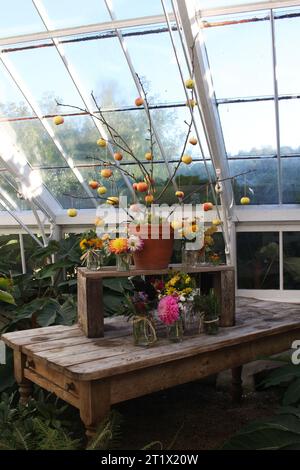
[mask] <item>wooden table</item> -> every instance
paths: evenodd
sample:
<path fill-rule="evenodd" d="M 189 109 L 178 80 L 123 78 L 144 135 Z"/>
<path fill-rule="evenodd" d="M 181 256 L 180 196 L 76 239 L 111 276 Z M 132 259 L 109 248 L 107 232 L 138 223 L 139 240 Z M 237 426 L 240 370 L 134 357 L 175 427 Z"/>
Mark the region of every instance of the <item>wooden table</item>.
<path fill-rule="evenodd" d="M 236 319 L 236 325 L 232 327 L 222 328 L 217 336 L 207 336 L 203 334 L 184 338 L 183 342 L 175 344 L 162 339 L 154 346 L 150 348 L 134 347 L 131 332 L 131 325 L 121 317 L 107 320 L 105 324 L 105 337 L 96 339 L 87 338 L 78 326 L 55 326 L 4 334 L 2 338 L 8 346 L 14 349 L 15 375 L 20 387 L 21 400 L 24 404 L 30 395 L 32 382 L 53 393 L 80 410 L 80 415 L 89 436 L 94 430 L 96 425 L 109 412 L 110 405 L 173 386 L 196 380 L 227 369 L 233 369 L 234 389 L 237 394 L 241 392 L 241 366 L 260 357 L 280 352 L 290 348 L 292 341 L 300 338 L 300 318 L 299 305 L 284 308 L 284 304 L 258 302 L 258 307 L 249 308 L 249 304 L 241 304 Z"/>
<path fill-rule="evenodd" d="M 102 279 L 109 278 L 136 276 L 156 276 L 169 275 L 177 271 L 182 271 L 195 275 L 196 279 L 199 283 L 199 287 L 203 288 L 203 284 L 210 277 L 210 283 L 214 290 L 219 300 L 220 308 L 220 326 L 230 326 L 234 325 L 235 317 L 235 274 L 234 267 L 229 265 L 207 266 L 200 266 L 196 268 L 184 267 L 180 264 L 175 264 L 166 269 L 156 270 L 142 270 L 132 269 L 129 271 L 122 272 L 114 270 L 110 267 L 104 268 L 99 271 L 92 271 L 85 268 L 79 268 L 77 273 L 78 289 L 78 320 L 79 324 L 86 335 L 91 338 L 96 338 L 104 336 L 104 312 Z"/>

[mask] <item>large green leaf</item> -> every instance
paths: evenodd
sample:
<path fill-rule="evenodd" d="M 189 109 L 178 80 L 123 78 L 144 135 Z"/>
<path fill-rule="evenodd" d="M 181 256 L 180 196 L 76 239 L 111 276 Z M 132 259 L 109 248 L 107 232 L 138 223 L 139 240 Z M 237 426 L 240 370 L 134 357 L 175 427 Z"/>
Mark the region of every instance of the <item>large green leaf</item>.
<path fill-rule="evenodd" d="M 30 258 L 36 261 L 41 261 L 54 254 L 58 252 L 59 250 L 59 242 L 55 241 L 50 241 L 50 242 L 47 247 L 37 247 L 34 251 Z"/>
<path fill-rule="evenodd" d="M 56 318 L 60 311 L 60 306 L 59 302 L 54 299 L 48 298 L 50 299 L 45 299 L 43 304 L 39 310 L 37 314 L 37 321 L 39 325 L 39 326 L 44 327 L 55 324 Z"/>
<path fill-rule="evenodd" d="M 10 287 L 11 289 L 12 284 L 12 280 L 10 278 L 4 277 L 0 277 L 0 289 L 7 291 Z"/>
<path fill-rule="evenodd" d="M 0 290 L 0 301 L 11 304 L 15 304 L 15 301 L 13 297 L 10 293 L 6 292 L 7 291 Z"/>
<path fill-rule="evenodd" d="M 229 450 L 246 450 L 279 449 L 296 444 L 300 444 L 300 421 L 295 415 L 278 415 L 266 422 L 258 422 L 248 425 L 224 444 L 223 448 Z"/>
<path fill-rule="evenodd" d="M 106 315 L 110 316 L 111 315 L 117 315 L 121 313 L 122 309 L 122 303 L 124 299 L 124 295 L 119 295 L 115 293 L 110 293 L 106 292 L 104 295 L 104 307 Z"/>
<path fill-rule="evenodd" d="M 77 305 L 76 301 L 74 297 L 70 295 L 62 305 L 61 305 L 58 319 L 60 324 L 68 325 L 72 325 L 75 321 L 77 316 Z"/>
<path fill-rule="evenodd" d="M 262 384 L 265 388 L 277 385 L 284 384 L 285 384 L 290 381 L 297 377 L 300 377 L 300 371 L 299 367 L 291 364 L 287 365 L 277 369 L 276 369 L 270 373 L 266 379 L 262 382 Z"/>
<path fill-rule="evenodd" d="M 132 290 L 133 288 L 132 284 L 130 282 L 127 278 L 105 278 L 107 279 L 103 279 L 103 286 L 113 291 L 117 292 L 121 294 L 126 290 Z"/>
<path fill-rule="evenodd" d="M 43 279 L 50 278 L 56 274 L 58 270 L 62 269 L 63 268 L 68 268 L 74 265 L 71 261 L 64 260 L 60 260 L 60 261 L 48 265 L 43 268 L 38 272 L 36 273 L 36 277 L 39 279 Z"/>

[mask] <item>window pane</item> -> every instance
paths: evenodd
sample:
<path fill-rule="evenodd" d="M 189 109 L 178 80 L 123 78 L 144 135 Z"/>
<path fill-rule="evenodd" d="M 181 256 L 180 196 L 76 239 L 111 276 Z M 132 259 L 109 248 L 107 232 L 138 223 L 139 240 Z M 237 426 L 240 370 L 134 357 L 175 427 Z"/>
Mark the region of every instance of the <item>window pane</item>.
<path fill-rule="evenodd" d="M 123 52 L 117 38 L 107 38 L 90 41 L 68 43 L 63 45 L 64 50 L 68 59 L 76 71 L 85 91 L 86 95 L 90 96 L 93 91 L 101 107 L 114 108 L 124 106 L 134 106 L 134 101 L 137 96 L 136 86 L 135 85 Z M 63 102 L 67 102 L 66 98 Z"/>
<path fill-rule="evenodd" d="M 24 152 L 27 160 L 32 166 L 45 166 L 66 165 L 65 161 L 51 139 L 41 123 L 38 119 L 34 120 L 11 122 L 10 124 L 16 133 L 17 142 Z"/>
<path fill-rule="evenodd" d="M 31 0 L 10 0 L 9 2 L 5 1 L 1 1 L 0 29 L 1 33 L 1 37 L 4 37 L 42 31 L 46 30 L 36 10 L 35 9 Z"/>
<path fill-rule="evenodd" d="M 182 152 L 185 141 L 188 131 L 188 125 L 191 121 L 190 110 L 185 106 L 181 107 L 171 108 L 166 109 L 152 110 L 151 114 L 157 130 L 168 160 L 178 160 Z M 204 155 L 207 159 L 209 157 L 209 153 L 203 128 L 197 110 L 194 114 L 196 124 L 200 137 L 200 141 Z M 200 159 L 202 156 L 199 146 L 188 143 L 185 152 L 190 155 L 195 159 Z M 197 137 L 193 126 L 189 137 Z"/>
<path fill-rule="evenodd" d="M 282 172 L 283 199 L 283 203 L 290 204 L 300 204 L 300 189 L 299 185 L 300 163 L 300 158 L 296 157 L 289 158 L 281 158 Z"/>
<path fill-rule="evenodd" d="M 16 181 L 13 177 L 9 172 L 5 171 L 0 173 L 0 198 L 5 202 L 6 202 L 9 208 L 13 210 L 27 210 L 31 208 L 27 201 L 21 198 L 18 192 L 18 187 Z M 3 190 L 3 195 L 7 197 L 2 196 L 2 192 Z M 8 204 L 7 200 L 9 201 Z"/>
<path fill-rule="evenodd" d="M 22 80 L 34 99 L 39 104 L 41 112 L 46 115 L 59 112 L 56 104 L 56 100 L 69 104 L 84 107 L 81 99 L 62 61 L 54 47 L 45 47 L 41 48 L 15 52 L 9 54 L 9 59 L 16 73 Z"/>
<path fill-rule="evenodd" d="M 300 100 L 295 99 L 291 100 L 285 100 L 279 101 L 280 125 L 280 133 L 281 155 L 300 154 L 299 124 L 300 118 Z"/>
<path fill-rule="evenodd" d="M 247 196 L 250 198 L 251 204 L 278 204 L 278 189 L 277 176 L 278 174 L 277 159 L 258 159 L 244 160 L 229 160 L 230 175 L 233 176 L 246 172 L 250 172 L 245 175 L 240 176 L 235 178 L 233 182 L 233 186 L 236 204 L 240 204 L 240 201 L 243 196 Z"/>
<path fill-rule="evenodd" d="M 219 105 L 219 110 L 225 142 L 228 157 L 233 156 L 253 155 L 260 156 L 276 155 L 275 118 L 274 106 L 273 102 L 256 102 L 254 103 L 246 103 Z"/>
<path fill-rule="evenodd" d="M 64 209 L 73 208 L 81 209 L 82 208 L 95 208 L 91 200 L 84 190 L 80 183 L 70 169 L 54 169 L 52 170 L 42 170 L 41 173 L 44 183 L 52 194 L 56 197 Z"/>
<path fill-rule="evenodd" d="M 17 87 L 10 76 L 6 69 L 2 63 L 0 63 L 0 116 L 13 117 L 28 116 L 32 116 L 33 112 L 25 100 L 22 94 Z"/>
<path fill-rule="evenodd" d="M 85 115 L 81 116 L 66 117 L 63 125 L 57 126 L 52 121 L 49 121 L 52 127 L 56 137 L 60 142 L 68 157 L 78 163 L 79 162 L 91 163 L 92 161 L 91 157 L 96 156 L 99 149 L 96 143 L 100 136 L 90 116 Z"/>
<path fill-rule="evenodd" d="M 275 232 L 256 233 L 252 232 L 239 232 L 237 235 L 237 259 L 238 289 L 279 289 L 279 234 Z"/>
<path fill-rule="evenodd" d="M 198 6 L 201 10 L 201 8 L 204 9 L 219 7 L 223 7 L 239 5 L 255 3 L 259 0 L 197 0 Z"/>
<path fill-rule="evenodd" d="M 87 0 L 83 3 L 79 0 L 41 0 L 44 6 L 52 25 L 51 29 L 58 29 L 63 28 L 110 21 L 110 17 L 109 16 L 103 0 Z"/>
<path fill-rule="evenodd" d="M 277 19 L 275 22 L 277 65 L 278 85 L 279 94 L 294 94 L 300 92 L 300 58 L 298 53 L 300 46 L 299 27 L 300 29 L 300 18 L 289 18 L 285 19 Z"/>
<path fill-rule="evenodd" d="M 129 0 L 113 0 L 112 3 L 114 12 L 115 12 L 117 19 L 121 19 L 134 18 L 154 15 L 163 14 L 163 11 L 160 0 Z"/>
<path fill-rule="evenodd" d="M 169 37 L 169 33 L 154 34 L 137 37 L 127 37 L 126 42 L 135 70 L 144 82 L 145 87 L 149 94 L 149 100 L 151 104 L 155 103 L 176 102 L 181 101 L 186 103 L 186 97 L 175 58 L 171 42 Z M 181 64 L 186 63 L 182 59 Z"/>
<path fill-rule="evenodd" d="M 273 88 L 272 69 L 271 40 L 270 21 L 259 21 L 246 23 L 207 28 L 204 30 L 205 38 L 214 86 L 217 98 L 270 95 L 274 92 Z M 226 17 L 217 18 L 221 21 L 227 21 L 232 18 Z M 240 15 L 238 19 L 246 19 L 249 17 Z M 256 17 L 266 16 L 265 12 L 264 14 Z"/>
<path fill-rule="evenodd" d="M 283 258 L 284 280 L 284 289 L 300 289 L 300 232 L 283 232 Z"/>

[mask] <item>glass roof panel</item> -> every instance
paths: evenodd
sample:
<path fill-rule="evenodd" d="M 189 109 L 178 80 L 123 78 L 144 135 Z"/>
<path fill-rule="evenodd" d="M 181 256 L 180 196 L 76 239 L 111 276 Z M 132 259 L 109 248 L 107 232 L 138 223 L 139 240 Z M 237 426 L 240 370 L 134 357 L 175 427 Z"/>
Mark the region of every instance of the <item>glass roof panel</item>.
<path fill-rule="evenodd" d="M 233 104 L 219 105 L 219 110 L 223 132 L 228 157 L 248 155 L 267 156 L 276 154 L 275 117 L 274 104 L 272 100 L 267 102 L 254 102 Z"/>
<path fill-rule="evenodd" d="M 141 0 L 112 0 L 112 4 L 114 12 L 116 15 L 117 19 L 124 19 L 142 17 L 163 14 L 162 4 L 160 0 Z"/>
<path fill-rule="evenodd" d="M 102 22 L 111 21 L 103 0 L 86 0 L 83 2 L 79 0 L 42 0 L 43 5 L 47 13 L 48 19 L 50 19 L 52 27 L 51 29 L 58 29 Z"/>
<path fill-rule="evenodd" d="M 130 111 L 114 112 L 109 112 L 105 113 L 105 118 L 111 127 L 112 126 L 118 132 L 127 143 L 133 152 L 134 156 L 140 160 L 144 160 L 145 153 L 150 151 L 150 145 L 148 140 L 149 136 L 148 130 L 149 126 L 146 114 L 142 108 Z M 124 160 L 131 163 L 135 160 L 120 148 L 119 150 L 123 155 Z M 158 147 L 154 153 L 154 158 L 161 158 Z M 104 150 L 100 150 L 100 154 L 105 155 Z M 124 143 L 119 140 L 119 141 L 125 149 Z M 114 150 L 118 150 L 116 146 Z"/>
<path fill-rule="evenodd" d="M 41 123 L 38 119 L 31 120 L 11 122 L 10 124 L 16 133 L 18 145 L 21 147 L 25 154 L 28 162 L 33 166 L 47 166 L 66 165 L 65 161 L 51 139 Z"/>
<path fill-rule="evenodd" d="M 200 9 L 207 9 L 219 7 L 227 7 L 232 6 L 249 4 L 254 3 L 258 3 L 259 0 L 197 0 L 198 5 Z"/>
<path fill-rule="evenodd" d="M 63 45 L 67 58 L 75 69 L 85 91 L 89 96 L 92 91 L 99 100 L 99 105 L 111 108 L 127 105 L 134 105 L 134 101 L 137 96 L 136 88 L 125 58 L 120 46 L 117 38 L 102 39 L 68 43 Z M 80 39 L 80 36 L 76 39 Z"/>
<path fill-rule="evenodd" d="M 250 96 L 272 95 L 274 91 L 273 87 L 272 68 L 271 39 L 270 22 L 269 20 L 222 26 L 218 27 L 205 28 L 204 32 L 215 92 L 218 98 Z M 237 17 L 217 17 L 221 21 L 228 21 L 232 19 L 238 19 L 247 20 L 250 16 L 240 15 Z M 256 18 L 264 18 L 266 14 L 255 15 Z"/>
<path fill-rule="evenodd" d="M 32 110 L 26 101 L 16 85 L 13 81 L 8 72 L 1 61 L 0 64 L 0 115 L 8 117 L 8 118 L 24 116 L 33 116 L 34 114 Z"/>
<path fill-rule="evenodd" d="M 187 101 L 184 91 L 169 35 L 169 33 L 161 33 L 159 34 L 151 34 L 139 37 L 126 37 L 126 43 L 136 72 L 143 81 L 146 89 L 149 93 L 150 103 L 183 102 Z"/>
<path fill-rule="evenodd" d="M 71 169 L 52 169 L 50 170 L 41 170 L 43 181 L 49 190 L 65 209 L 70 208 L 93 208 L 95 207 L 92 201 L 88 196 L 79 182 L 73 173 Z"/>
<path fill-rule="evenodd" d="M 163 109 L 152 110 L 151 113 L 164 149 L 168 160 L 176 161 L 180 158 L 188 131 L 188 126 L 191 121 L 190 111 L 186 106 Z M 201 123 L 197 111 L 194 114 L 197 127 L 199 131 L 205 157 L 209 157 L 209 154 Z M 185 152 L 196 159 L 201 159 L 201 152 L 199 146 L 188 143 Z M 193 125 L 190 137 L 195 137 L 196 135 Z"/>
<path fill-rule="evenodd" d="M 56 137 L 61 144 L 68 157 L 78 163 L 83 162 L 91 163 L 90 157 L 96 156 L 99 149 L 96 143 L 100 136 L 98 131 L 95 126 L 91 117 L 87 115 L 75 116 L 65 117 L 64 125 L 56 126 L 51 119 L 49 122 Z"/>
<path fill-rule="evenodd" d="M 31 0 L 11 0 L 8 2 L 5 0 L 0 0 L 0 9 L 1 13 L 0 18 L 0 36 L 5 37 L 42 31 L 46 30 L 40 18 L 33 5 Z"/>
<path fill-rule="evenodd" d="M 13 210 L 27 210 L 31 208 L 27 201 L 19 197 L 18 197 L 16 180 L 10 175 L 8 171 L 0 171 L 0 197 L 5 203 L 6 201 L 8 206 Z M 2 191 L 7 198 L 3 197 Z"/>
<path fill-rule="evenodd" d="M 54 47 L 39 47 L 29 50 L 22 50 L 8 54 L 8 58 L 15 71 L 31 94 L 35 101 L 38 102 L 41 112 L 45 115 L 58 112 L 55 99 L 62 100 L 66 103 L 83 107 L 82 101 L 63 63 Z"/>

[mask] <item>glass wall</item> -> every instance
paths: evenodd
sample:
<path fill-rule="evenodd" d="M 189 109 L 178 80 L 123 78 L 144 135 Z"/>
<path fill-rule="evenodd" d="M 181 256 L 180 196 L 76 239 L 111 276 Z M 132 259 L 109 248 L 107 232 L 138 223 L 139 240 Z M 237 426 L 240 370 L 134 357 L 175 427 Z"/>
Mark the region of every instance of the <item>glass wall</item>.
<path fill-rule="evenodd" d="M 284 289 L 300 289 L 300 232 L 284 232 L 283 235 L 283 257 L 284 279 Z"/>
<path fill-rule="evenodd" d="M 237 234 L 237 265 L 238 289 L 279 289 L 279 232 L 241 232 Z"/>

